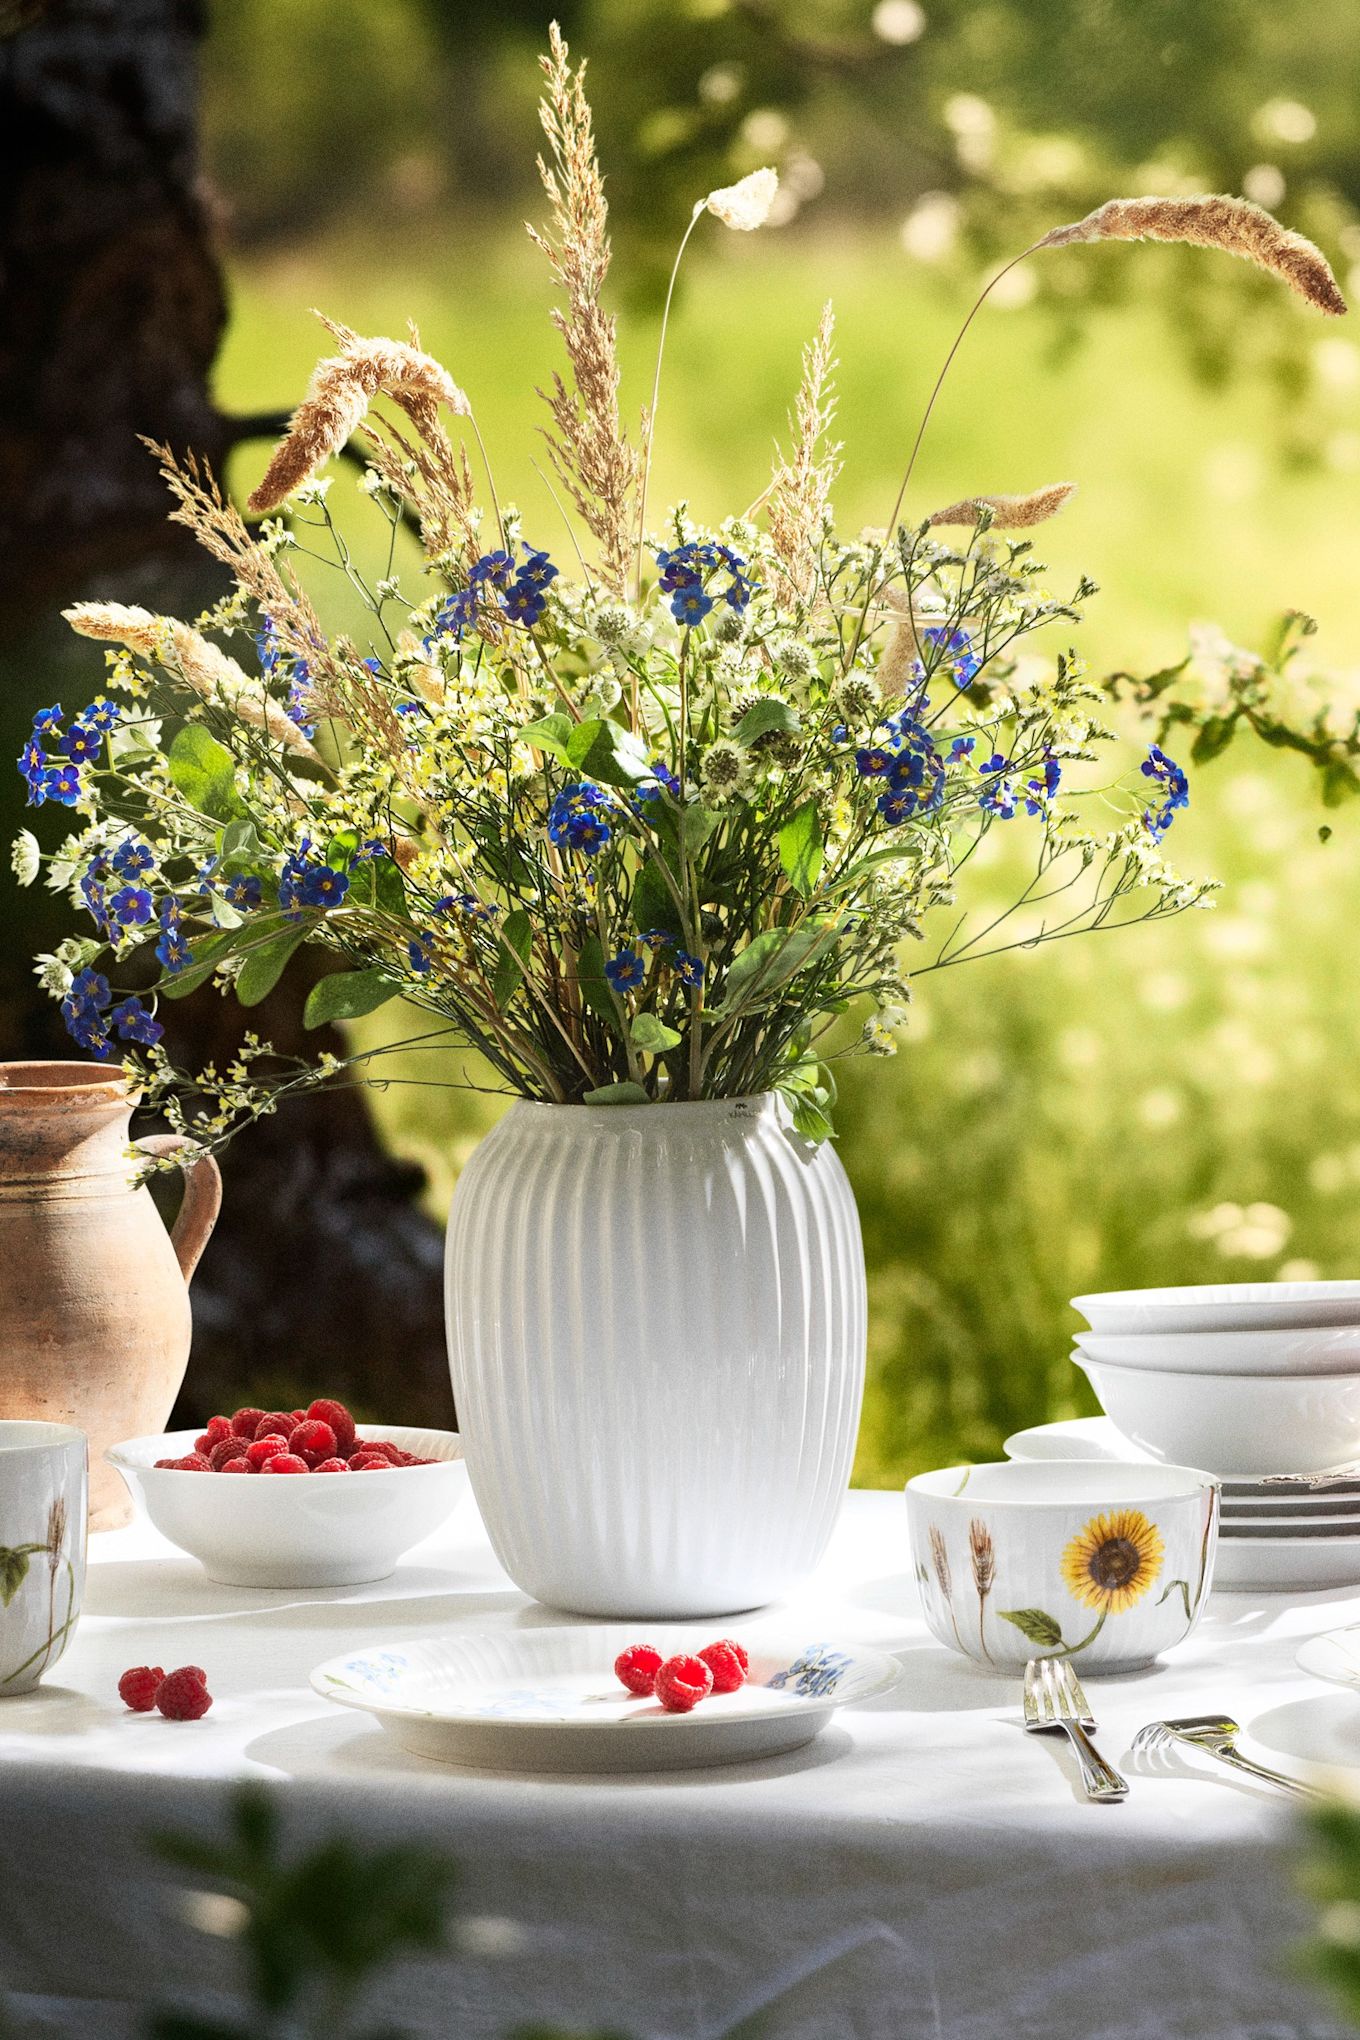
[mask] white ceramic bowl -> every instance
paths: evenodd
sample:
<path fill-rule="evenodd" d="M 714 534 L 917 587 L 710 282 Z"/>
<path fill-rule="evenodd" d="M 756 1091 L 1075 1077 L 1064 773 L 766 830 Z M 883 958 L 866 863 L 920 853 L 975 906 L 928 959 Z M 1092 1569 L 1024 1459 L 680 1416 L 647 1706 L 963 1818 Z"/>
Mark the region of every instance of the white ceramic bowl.
<path fill-rule="evenodd" d="M 253 1587 L 309 1587 L 359 1584 L 389 1577 L 401 1555 L 434 1531 L 447 1519 L 468 1489 L 459 1436 L 449 1432 L 397 1426 L 358 1425 L 359 1437 L 383 1437 L 435 1464 L 351 1474 L 276 1476 L 197 1472 L 155 1467 L 155 1460 L 190 1453 L 196 1433 L 188 1431 L 131 1439 L 109 1449 L 105 1456 L 118 1470 L 158 1531 L 203 1564 L 210 1577 L 225 1584 Z"/>
<path fill-rule="evenodd" d="M 913 1560 L 928 1625 L 941 1643 L 999 1671 L 1016 1674 L 1031 1657 L 1070 1653 L 1077 1670 L 1122 1671 L 1145 1665 L 1190 1634 L 1211 1587 L 1218 1526 L 1219 1490 L 1210 1476 L 1183 1466 L 1010 1461 L 920 1474 L 907 1483 L 906 1493 Z"/>
<path fill-rule="evenodd" d="M 1221 1373 L 1209 1375 L 1101 1364 L 1080 1353 L 1074 1356 L 1089 1378 L 1104 1410 L 1123 1435 L 1160 1461 L 1199 1466 L 1216 1475 L 1307 1474 L 1346 1464 L 1360 1457 L 1360 1373 L 1302 1377 Z"/>
<path fill-rule="evenodd" d="M 1298 1376 L 1360 1373 L 1360 1324 L 1343 1326 L 1240 1331 L 1154 1332 L 1118 1335 L 1084 1332 L 1073 1343 L 1085 1357 L 1110 1366 L 1133 1366 L 1180 1373 L 1290 1375 Z"/>
<path fill-rule="evenodd" d="M 1318 1281 L 1198 1285 L 1089 1294 L 1072 1298 L 1072 1307 L 1086 1317 L 1093 1330 L 1103 1334 L 1123 1335 L 1156 1331 L 1183 1332 L 1350 1326 L 1360 1324 L 1360 1281 Z"/>

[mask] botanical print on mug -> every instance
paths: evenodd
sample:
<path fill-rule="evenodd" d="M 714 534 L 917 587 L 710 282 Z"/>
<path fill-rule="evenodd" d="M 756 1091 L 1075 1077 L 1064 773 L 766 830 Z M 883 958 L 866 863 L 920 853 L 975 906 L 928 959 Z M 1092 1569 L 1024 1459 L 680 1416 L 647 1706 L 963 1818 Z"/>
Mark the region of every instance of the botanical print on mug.
<path fill-rule="evenodd" d="M 75 1621 L 76 1582 L 73 1563 L 67 1549 L 68 1513 L 65 1497 L 58 1494 L 51 1502 L 43 1539 L 0 1548 L 0 1611 L 9 1609 L 23 1590 L 41 1589 L 45 1570 L 47 1634 L 44 1641 L 22 1662 L 0 1675 L 0 1691 L 25 1675 L 36 1679 L 60 1651 Z M 57 1618 L 59 1582 L 65 1580 L 65 1604 L 60 1625 Z M 31 1579 L 34 1560 L 45 1559 L 45 1568 L 40 1567 L 36 1581 Z"/>

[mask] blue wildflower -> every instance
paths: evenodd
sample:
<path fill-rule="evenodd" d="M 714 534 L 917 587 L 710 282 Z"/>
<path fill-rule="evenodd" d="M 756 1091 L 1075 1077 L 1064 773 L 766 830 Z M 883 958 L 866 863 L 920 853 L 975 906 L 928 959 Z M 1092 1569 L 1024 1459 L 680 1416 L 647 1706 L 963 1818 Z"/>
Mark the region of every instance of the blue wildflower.
<path fill-rule="evenodd" d="M 235 909 L 247 911 L 261 906 L 263 893 L 262 882 L 258 875 L 240 874 L 226 881 L 222 888 L 222 895 L 227 904 Z"/>
<path fill-rule="evenodd" d="M 470 571 L 470 581 L 474 586 L 484 584 L 503 589 L 509 586 L 514 577 L 515 565 L 512 555 L 505 550 L 495 550 L 480 557 L 473 565 Z"/>
<path fill-rule="evenodd" d="M 971 650 L 971 636 L 966 630 L 931 627 L 922 632 L 926 643 L 950 656 L 939 663 L 950 665 L 954 684 L 961 691 L 969 686 L 979 670 L 980 662 Z"/>
<path fill-rule="evenodd" d="M 107 697 L 100 695 L 81 711 L 78 718 L 79 723 L 107 735 L 118 725 L 121 712 L 117 705 Z"/>
<path fill-rule="evenodd" d="M 713 602 L 699 582 L 691 582 L 677 588 L 672 597 L 671 608 L 673 617 L 691 628 L 712 610 Z"/>
<path fill-rule="evenodd" d="M 651 779 L 642 782 L 637 789 L 639 800 L 648 801 L 655 800 L 663 789 L 674 799 L 678 801 L 682 798 L 682 787 L 679 779 L 661 759 L 653 758 L 650 765 Z"/>
<path fill-rule="evenodd" d="M 504 611 L 508 619 L 526 628 L 532 628 L 539 620 L 545 606 L 545 596 L 533 585 L 523 581 L 517 581 L 513 588 L 506 593 L 503 600 Z"/>
<path fill-rule="evenodd" d="M 84 763 L 98 757 L 102 749 L 103 739 L 98 731 L 75 724 L 59 742 L 59 751 L 74 763 Z"/>
<path fill-rule="evenodd" d="M 303 737 L 310 741 L 316 736 L 317 725 L 309 719 L 311 711 L 306 685 L 307 679 L 307 668 L 305 664 L 300 664 L 292 681 L 284 712 Z"/>
<path fill-rule="evenodd" d="M 105 976 L 87 966 L 74 976 L 66 996 L 70 1003 L 86 1011 L 97 1012 L 110 1004 L 112 997 L 109 981 Z"/>
<path fill-rule="evenodd" d="M 526 543 L 526 560 L 519 570 L 517 580 L 532 587 L 545 588 L 558 576 L 559 570 L 551 561 L 547 553 L 529 548 Z"/>
<path fill-rule="evenodd" d="M 87 1007 L 75 1004 L 69 998 L 62 1000 L 60 1008 L 63 1020 L 68 1032 L 77 1045 L 101 1060 L 107 1059 L 111 1051 L 111 1044 L 101 1015 Z"/>
<path fill-rule="evenodd" d="M 609 796 L 591 782 L 581 782 L 561 790 L 552 801 L 547 820 L 549 837 L 552 842 L 593 856 L 605 847 L 612 837 L 612 828 L 603 811 L 610 805 Z"/>
<path fill-rule="evenodd" d="M 111 925 L 106 908 L 106 887 L 103 882 L 107 869 L 102 859 L 96 859 L 87 868 L 80 878 L 79 887 L 89 912 L 102 932 L 110 932 Z"/>
<path fill-rule="evenodd" d="M 281 651 L 276 626 L 272 617 L 266 613 L 262 615 L 260 628 L 256 636 L 256 644 L 261 673 L 266 678 L 272 677 L 280 663 Z"/>
<path fill-rule="evenodd" d="M 438 635 L 449 635 L 460 642 L 466 629 L 476 624 L 478 613 L 477 589 L 469 586 L 446 599 L 435 614 L 432 633 L 424 639 L 425 648 L 430 649 Z"/>
<path fill-rule="evenodd" d="M 82 789 L 79 771 L 74 763 L 69 763 L 59 768 L 51 768 L 44 772 L 41 784 L 42 799 L 52 800 L 69 807 L 75 806 L 80 798 Z"/>
<path fill-rule="evenodd" d="M 896 755 L 891 749 L 880 745 L 857 748 L 855 759 L 857 770 L 862 777 L 884 776 L 892 770 Z"/>
<path fill-rule="evenodd" d="M 61 704 L 57 703 L 52 707 L 38 711 L 32 720 L 32 735 L 41 743 L 55 744 L 60 738 L 60 728 L 63 712 Z"/>
<path fill-rule="evenodd" d="M 1061 767 L 1057 759 L 1051 751 L 1046 751 L 1043 760 L 1044 768 L 1042 778 L 1031 778 L 1026 782 L 1025 807 L 1031 817 L 1040 814 L 1046 801 L 1051 800 L 1061 781 Z"/>
<path fill-rule="evenodd" d="M 155 861 L 154 854 L 147 844 L 135 838 L 126 838 L 112 853 L 109 861 L 114 872 L 127 881 L 133 881 L 149 873 L 154 867 Z"/>
<path fill-rule="evenodd" d="M 111 1010 L 108 1016 L 108 1025 L 116 1029 L 122 1038 L 148 1046 L 154 1046 L 163 1036 L 164 1029 L 137 997 L 129 996 Z"/>
<path fill-rule="evenodd" d="M 35 738 L 30 737 L 20 754 L 17 763 L 19 771 L 25 782 L 28 792 L 28 805 L 42 805 L 45 801 L 44 778 L 48 763 L 47 757 Z"/>
<path fill-rule="evenodd" d="M 1012 781 L 1005 776 L 1009 763 L 1000 753 L 995 753 L 979 768 L 985 781 L 978 797 L 980 808 L 1000 819 L 1008 820 L 1014 817 L 1016 810 L 1016 797 Z"/>
<path fill-rule="evenodd" d="M 953 740 L 948 755 L 947 762 L 954 763 L 970 757 L 975 748 L 976 738 L 970 735 L 958 737 Z"/>
<path fill-rule="evenodd" d="M 427 931 L 417 931 L 408 942 L 408 957 L 412 970 L 421 975 L 428 974 L 432 965 L 434 953 L 434 936 Z"/>
<path fill-rule="evenodd" d="M 704 982 L 705 968 L 703 961 L 682 949 L 676 949 L 674 965 L 677 976 L 682 983 L 690 987 L 698 987 Z"/>
<path fill-rule="evenodd" d="M 301 874 L 297 894 L 298 903 L 308 908 L 327 909 L 339 905 L 343 900 L 349 888 L 348 876 L 326 865 L 308 868 Z"/>
<path fill-rule="evenodd" d="M 213 890 L 213 879 L 219 860 L 215 853 L 208 856 L 199 868 L 196 876 L 198 891 L 203 898 L 210 898 Z"/>
<path fill-rule="evenodd" d="M 1166 796 L 1160 811 L 1144 810 L 1142 820 L 1155 841 L 1160 841 L 1173 822 L 1177 811 L 1189 807 L 1188 779 L 1183 769 L 1157 746 L 1153 745 L 1140 769 L 1142 774 L 1152 780 Z"/>
<path fill-rule="evenodd" d="M 713 608 L 713 598 L 705 590 L 704 575 L 726 572 L 730 576 L 722 598 L 737 612 L 744 610 L 750 600 L 753 584 L 744 573 L 745 561 L 727 546 L 711 542 L 692 541 L 673 549 L 657 551 L 657 563 L 661 570 L 660 588 L 671 596 L 671 612 L 683 625 L 692 626 Z"/>
<path fill-rule="evenodd" d="M 634 948 L 626 947 L 605 963 L 604 970 L 607 981 L 613 990 L 621 995 L 641 985 L 645 979 L 646 967 L 644 959 Z"/>
<path fill-rule="evenodd" d="M 150 891 L 128 884 L 110 894 L 107 900 L 107 912 L 112 922 L 118 927 L 129 928 L 146 925 L 150 920 L 154 909 Z"/>

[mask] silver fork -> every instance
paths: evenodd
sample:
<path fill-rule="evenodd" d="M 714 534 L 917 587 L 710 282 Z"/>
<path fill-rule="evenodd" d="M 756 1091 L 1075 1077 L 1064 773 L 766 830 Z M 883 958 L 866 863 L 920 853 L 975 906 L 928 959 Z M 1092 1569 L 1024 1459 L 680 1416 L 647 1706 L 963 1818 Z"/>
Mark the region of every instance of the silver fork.
<path fill-rule="evenodd" d="M 1086 1733 L 1097 1726 L 1080 1683 L 1067 1660 L 1044 1658 L 1027 1662 L 1024 1680 L 1025 1729 L 1031 1733 L 1065 1732 L 1077 1756 L 1087 1797 L 1098 1802 L 1117 1802 L 1128 1796 L 1129 1787 L 1126 1780 L 1104 1761 Z"/>
<path fill-rule="evenodd" d="M 1236 1738 L 1241 1732 L 1239 1725 L 1229 1717 L 1220 1715 L 1151 1722 L 1140 1729 L 1134 1738 L 1132 1748 L 1141 1755 L 1164 1749 L 1173 1740 L 1204 1751 L 1246 1775 L 1272 1784 L 1298 1796 L 1311 1799 L 1324 1797 L 1316 1789 L 1298 1780 L 1279 1773 L 1244 1756 L 1236 1747 Z"/>

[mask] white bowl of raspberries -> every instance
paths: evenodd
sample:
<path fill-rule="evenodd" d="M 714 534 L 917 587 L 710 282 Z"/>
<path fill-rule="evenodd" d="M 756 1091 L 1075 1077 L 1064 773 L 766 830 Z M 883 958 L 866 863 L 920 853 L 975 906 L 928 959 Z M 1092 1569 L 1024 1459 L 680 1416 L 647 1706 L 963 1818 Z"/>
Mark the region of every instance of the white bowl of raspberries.
<path fill-rule="evenodd" d="M 343 1403 L 326 1396 L 294 1411 L 237 1410 L 231 1417 L 214 1416 L 201 1434 L 187 1431 L 127 1440 L 106 1452 L 158 1531 L 202 1563 L 211 1578 L 226 1584 L 261 1588 L 347 1586 L 389 1577 L 399 1557 L 442 1525 L 468 1490 L 460 1439 L 453 1432 L 356 1424 Z"/>

